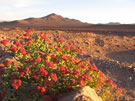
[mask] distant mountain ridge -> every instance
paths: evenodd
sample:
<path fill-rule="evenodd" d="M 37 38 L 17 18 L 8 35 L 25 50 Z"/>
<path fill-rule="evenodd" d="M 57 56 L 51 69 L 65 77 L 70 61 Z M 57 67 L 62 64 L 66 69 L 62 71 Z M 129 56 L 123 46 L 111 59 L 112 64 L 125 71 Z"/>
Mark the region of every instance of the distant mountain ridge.
<path fill-rule="evenodd" d="M 83 27 L 91 25 L 92 24 L 85 23 L 78 20 L 66 18 L 63 17 L 54 13 L 51 14 L 44 17 L 38 18 L 33 18 L 33 17 L 21 20 L 17 20 L 8 22 L 2 22 L 1 21 L 0 26 L 32 26 L 37 27 L 35 26 L 40 27 L 40 26 L 43 27 Z"/>
<path fill-rule="evenodd" d="M 119 22 L 111 22 L 107 23 L 107 25 L 121 25 L 121 23 Z"/>

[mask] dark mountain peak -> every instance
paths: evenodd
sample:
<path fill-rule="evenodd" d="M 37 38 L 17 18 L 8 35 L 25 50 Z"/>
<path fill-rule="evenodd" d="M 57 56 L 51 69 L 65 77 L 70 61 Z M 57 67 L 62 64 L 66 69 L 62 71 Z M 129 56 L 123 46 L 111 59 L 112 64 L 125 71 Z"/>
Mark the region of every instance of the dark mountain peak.
<path fill-rule="evenodd" d="M 107 23 L 107 25 L 120 25 L 122 23 L 118 22 L 111 22 Z"/>
<path fill-rule="evenodd" d="M 63 17 L 54 13 L 50 14 L 42 18 L 53 19 L 59 19 L 63 18 Z"/>
<path fill-rule="evenodd" d="M 59 16 L 55 13 L 50 13 L 52 14 L 46 15 L 49 16 Z"/>

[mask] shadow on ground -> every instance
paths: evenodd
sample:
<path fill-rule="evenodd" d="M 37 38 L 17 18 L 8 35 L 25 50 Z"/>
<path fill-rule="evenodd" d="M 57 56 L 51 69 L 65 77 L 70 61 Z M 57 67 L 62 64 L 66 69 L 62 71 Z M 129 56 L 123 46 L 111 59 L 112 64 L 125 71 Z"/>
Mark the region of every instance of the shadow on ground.
<path fill-rule="evenodd" d="M 106 54 L 106 56 L 112 59 L 122 62 L 126 62 L 131 63 L 135 62 L 135 50 L 129 50 L 127 51 L 116 52 L 112 53 Z"/>
<path fill-rule="evenodd" d="M 104 60 L 97 58 L 93 58 L 88 55 L 84 55 L 82 56 L 78 56 L 82 58 L 86 58 L 90 57 L 92 59 L 90 59 L 91 61 L 89 62 L 96 64 L 97 68 L 101 70 L 104 73 L 117 84 L 119 88 L 121 88 L 125 90 L 124 92 L 124 96 L 122 98 L 113 100 L 108 100 L 111 101 L 135 101 L 135 73 L 134 69 L 135 67 L 131 68 L 129 68 L 120 64 L 115 61 Z"/>

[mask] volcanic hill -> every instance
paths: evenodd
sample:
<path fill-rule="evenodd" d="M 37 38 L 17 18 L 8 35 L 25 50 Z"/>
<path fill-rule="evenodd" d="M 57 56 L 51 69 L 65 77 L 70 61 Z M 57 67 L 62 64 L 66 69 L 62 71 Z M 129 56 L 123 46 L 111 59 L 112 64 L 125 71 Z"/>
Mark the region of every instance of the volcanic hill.
<path fill-rule="evenodd" d="M 57 28 L 62 27 L 64 28 L 69 27 L 85 27 L 90 25 L 91 24 L 81 22 L 81 21 L 73 19 L 65 18 L 61 16 L 54 13 L 51 14 L 44 17 L 38 18 L 29 18 L 21 20 L 17 20 L 8 22 L 2 22 L 1 21 L 0 26 L 6 26 L 4 27 L 9 26 L 14 26 L 23 27 L 27 26 L 32 27 L 59 27 Z"/>

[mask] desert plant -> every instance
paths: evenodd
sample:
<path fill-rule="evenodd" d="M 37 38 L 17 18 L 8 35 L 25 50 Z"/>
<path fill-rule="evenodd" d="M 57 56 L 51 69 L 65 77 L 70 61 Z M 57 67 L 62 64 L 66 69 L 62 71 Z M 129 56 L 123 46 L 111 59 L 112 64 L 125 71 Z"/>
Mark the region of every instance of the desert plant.
<path fill-rule="evenodd" d="M 7 47 L 7 52 L 11 53 L 15 59 L 14 61 L 7 59 L 6 59 L 2 53 L 0 57 L 3 62 L 4 66 L 0 66 L 0 99 L 2 99 L 2 101 L 21 101 L 19 100 L 26 101 L 50 101 L 54 99 L 56 100 L 57 96 L 55 95 L 62 95 L 62 93 L 65 93 L 87 85 L 96 90 L 99 96 L 100 96 L 104 99 L 109 98 L 113 96 L 121 96 L 121 89 L 116 87 L 118 86 L 111 80 L 107 79 L 102 71 L 98 70 L 95 64 L 90 63 L 89 59 L 85 59 L 79 58 L 78 59 L 77 54 L 82 54 L 83 52 L 82 50 L 75 47 L 72 42 L 66 43 L 64 43 L 64 38 L 60 38 L 56 39 L 57 43 L 56 45 L 52 45 L 50 44 L 50 40 L 46 34 L 42 32 L 39 34 L 35 34 L 31 31 L 29 30 L 22 36 L 18 36 L 16 41 L 2 40 L 1 42 L 3 45 Z"/>

